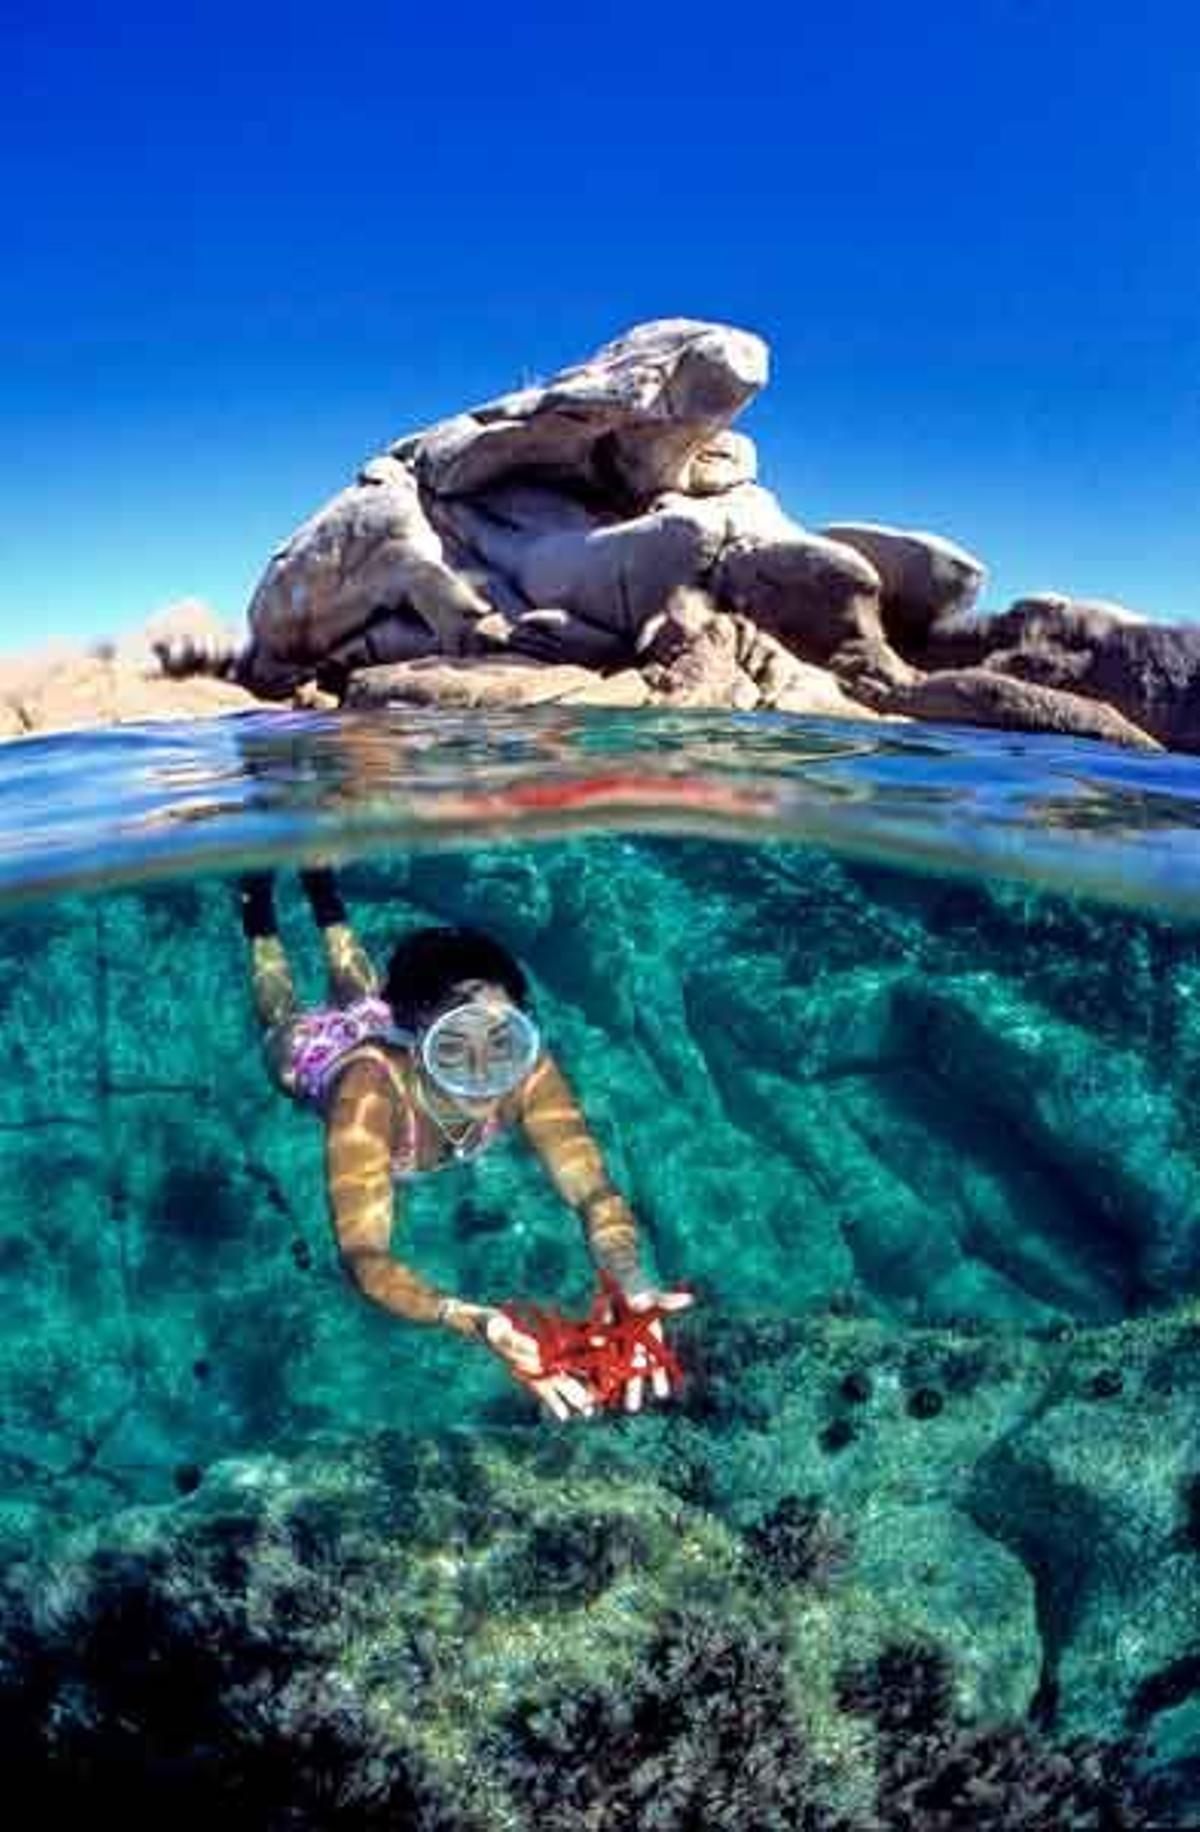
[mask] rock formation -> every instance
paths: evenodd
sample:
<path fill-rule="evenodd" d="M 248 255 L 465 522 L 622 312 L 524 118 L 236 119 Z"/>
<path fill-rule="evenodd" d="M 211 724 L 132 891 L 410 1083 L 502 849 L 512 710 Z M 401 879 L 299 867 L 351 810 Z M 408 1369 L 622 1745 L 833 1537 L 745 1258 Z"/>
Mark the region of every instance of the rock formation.
<path fill-rule="evenodd" d="M 339 686 L 376 668 L 432 656 L 479 657 L 503 653 L 608 672 L 664 665 L 651 634 L 681 593 L 704 594 L 710 649 L 745 652 L 750 627 L 773 641 L 772 656 L 792 659 L 790 698 L 801 708 L 861 715 L 915 677 L 885 633 L 883 572 L 893 577 L 906 617 L 924 589 L 938 606 L 967 607 L 983 569 L 947 544 L 912 535 L 893 565 L 886 531 L 863 529 L 859 540 L 838 540 L 803 529 L 758 482 L 754 445 L 728 424 L 767 379 L 767 351 L 760 339 L 728 327 L 673 319 L 639 326 L 576 368 L 396 442 L 296 533 L 273 558 L 250 606 L 251 641 L 241 678 L 264 693 L 286 691 L 303 675 L 319 674 Z M 774 668 L 764 694 L 739 662 L 733 669 L 693 669 L 689 686 L 648 675 L 649 696 L 712 706 L 775 704 L 785 670 Z M 940 552 L 956 556 L 949 600 Z M 872 543 L 888 556 L 882 569 L 871 559 Z M 406 698 L 395 672 L 386 690 Z"/>
<path fill-rule="evenodd" d="M 1166 747 L 1192 752 L 1200 750 L 1200 627 L 1155 625 L 1118 605 L 1082 602 L 1047 594 L 1017 601 L 1007 613 L 987 620 L 949 622 L 928 632 L 922 662 L 938 671 L 962 661 L 978 662 L 993 673 L 1105 704 L 1100 710 L 1114 708 Z"/>
<path fill-rule="evenodd" d="M 538 703 L 659 704 L 794 711 L 819 716 L 939 719 L 1106 739 L 1135 747 L 1200 747 L 1200 715 L 1191 709 L 1200 632 L 1147 627 L 1117 606 L 1076 604 L 1057 596 L 1022 601 L 1001 617 L 972 616 L 986 573 L 980 560 L 940 534 L 847 521 L 808 531 L 759 483 L 755 446 L 730 423 L 767 381 L 768 351 L 760 338 L 732 327 L 681 319 L 640 324 L 578 366 L 393 442 L 273 555 L 249 609 L 251 635 L 238 678 L 269 698 L 314 678 L 352 703 L 488 704 Z"/>
<path fill-rule="evenodd" d="M 317 694 L 328 704 L 688 706 L 793 712 L 812 716 L 940 720 L 1103 739 L 1136 748 L 1200 750 L 1200 628 L 1155 626 L 1116 605 L 1041 594 L 988 618 L 974 612 L 986 575 L 982 561 L 943 535 L 858 520 L 804 528 L 759 481 L 755 445 L 731 423 L 767 381 L 768 350 L 759 336 L 727 326 L 676 318 L 638 325 L 575 367 L 393 441 L 275 552 L 251 600 L 245 644 L 191 604 L 109 652 L 40 661 L 32 695 L 26 677 L 0 679 L 0 735 L 146 717 L 182 717 Z M 222 678 L 220 693 L 194 677 Z"/>

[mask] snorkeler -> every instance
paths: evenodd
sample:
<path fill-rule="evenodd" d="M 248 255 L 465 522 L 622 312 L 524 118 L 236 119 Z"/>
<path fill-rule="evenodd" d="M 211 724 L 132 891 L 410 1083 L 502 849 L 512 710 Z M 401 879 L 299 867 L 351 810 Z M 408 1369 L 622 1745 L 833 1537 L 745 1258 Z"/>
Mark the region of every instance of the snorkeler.
<path fill-rule="evenodd" d="M 569 1085 L 547 1051 L 529 1010 L 526 978 L 516 961 L 490 937 L 468 929 L 432 928 L 416 931 L 395 948 L 383 987 L 353 931 L 332 872 L 323 868 L 300 872 L 301 882 L 325 946 L 330 1003 L 316 1010 L 301 1010 L 276 922 L 271 875 L 257 873 L 240 880 L 242 926 L 250 945 L 253 994 L 272 1078 L 289 1097 L 320 1112 L 326 1125 L 326 1183 L 342 1263 L 362 1293 L 399 1318 L 444 1326 L 488 1348 L 560 1420 L 596 1412 L 596 1393 L 571 1373 L 545 1371 L 536 1337 L 500 1308 L 438 1291 L 390 1254 L 390 1240 L 398 1208 L 397 1185 L 483 1151 L 500 1132 L 519 1123 L 557 1189 L 581 1218 L 590 1255 L 599 1272 L 614 1280 L 632 1312 L 676 1312 L 693 1302 L 690 1292 L 656 1290 L 640 1269 L 635 1216 L 607 1176 L 602 1157 Z M 647 1389 L 661 1400 L 670 1393 L 669 1355 L 654 1365 L 638 1350 L 623 1395 L 625 1410 L 639 1411 Z M 661 1342 L 661 1323 L 650 1328 Z"/>

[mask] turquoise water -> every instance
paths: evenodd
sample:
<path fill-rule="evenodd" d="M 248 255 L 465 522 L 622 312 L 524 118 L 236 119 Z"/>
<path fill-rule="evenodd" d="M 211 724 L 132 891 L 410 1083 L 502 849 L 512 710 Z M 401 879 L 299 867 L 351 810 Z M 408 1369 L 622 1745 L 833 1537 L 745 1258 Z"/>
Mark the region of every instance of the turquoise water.
<path fill-rule="evenodd" d="M 0 982 L 8 1071 L 0 1088 L 0 1752 L 54 1807 L 224 1817 L 230 1824 L 538 1828 L 1185 1826 L 1200 1822 L 1200 1135 L 1200 768 L 1028 737 L 727 717 L 563 717 L 255 720 L 26 742 L 0 752 Z M 698 1303 L 672 1333 L 689 1380 L 669 1408 L 564 1427 L 540 1418 L 487 1352 L 401 1324 L 366 1306 L 339 1272 L 325 1207 L 320 1127 L 272 1092 L 259 1061 L 229 874 L 252 862 L 279 866 L 281 924 L 307 997 L 321 994 L 317 948 L 289 867 L 336 856 L 357 930 L 378 960 L 414 925 L 463 920 L 496 934 L 529 968 L 540 1018 L 640 1223 L 661 1281 L 691 1283 Z M 518 1141 L 414 1188 L 395 1251 L 462 1296 L 586 1308 L 593 1285 L 578 1226 Z"/>

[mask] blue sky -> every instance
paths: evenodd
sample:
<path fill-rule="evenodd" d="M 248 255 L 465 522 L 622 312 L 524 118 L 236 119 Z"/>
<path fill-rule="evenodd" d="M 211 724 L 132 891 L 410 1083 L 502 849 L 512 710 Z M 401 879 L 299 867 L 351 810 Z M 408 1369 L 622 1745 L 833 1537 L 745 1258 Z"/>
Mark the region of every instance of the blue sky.
<path fill-rule="evenodd" d="M 1180 0 L 1135 8 L 1077 0 L 739 5 L 439 7 L 192 4 L 42 9 L 20 0 L 4 31 L 7 106 L 0 121 L 6 238 L 0 301 L 0 648 L 129 629 L 166 601 L 195 594 L 237 620 L 272 545 L 398 433 L 573 360 L 636 320 L 678 314 L 748 324 L 772 343 L 775 379 L 741 423 L 758 438 L 764 478 L 803 523 L 854 517 L 928 526 L 964 543 L 990 564 L 992 605 L 1039 586 L 1117 598 L 1164 618 L 1200 617 L 1200 16 Z"/>

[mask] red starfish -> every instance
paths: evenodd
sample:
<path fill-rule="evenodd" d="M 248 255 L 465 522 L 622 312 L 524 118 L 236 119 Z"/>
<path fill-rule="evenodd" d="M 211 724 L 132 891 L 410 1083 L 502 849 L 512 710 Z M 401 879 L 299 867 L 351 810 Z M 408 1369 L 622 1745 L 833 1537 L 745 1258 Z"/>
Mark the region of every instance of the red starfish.
<path fill-rule="evenodd" d="M 652 1327 L 670 1313 L 656 1303 L 636 1310 L 612 1274 L 602 1270 L 599 1274 L 600 1285 L 587 1318 L 580 1322 L 534 1305 L 499 1307 L 515 1326 L 536 1338 L 542 1368 L 538 1378 L 565 1372 L 585 1383 L 601 1406 L 620 1406 L 627 1383 L 636 1376 L 648 1377 L 658 1368 L 664 1369 L 673 1385 L 683 1374 L 676 1356 Z"/>

